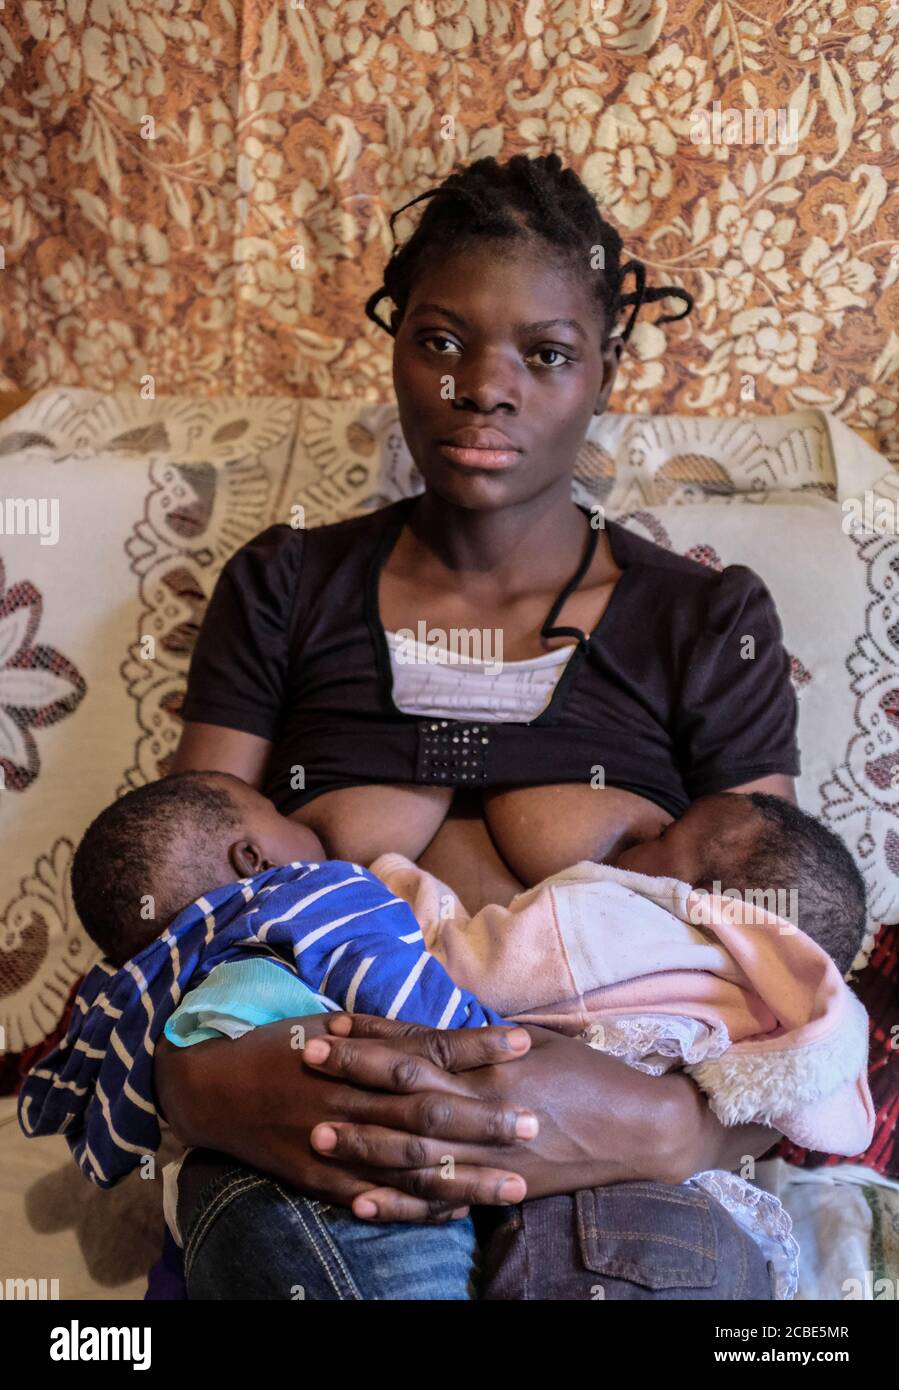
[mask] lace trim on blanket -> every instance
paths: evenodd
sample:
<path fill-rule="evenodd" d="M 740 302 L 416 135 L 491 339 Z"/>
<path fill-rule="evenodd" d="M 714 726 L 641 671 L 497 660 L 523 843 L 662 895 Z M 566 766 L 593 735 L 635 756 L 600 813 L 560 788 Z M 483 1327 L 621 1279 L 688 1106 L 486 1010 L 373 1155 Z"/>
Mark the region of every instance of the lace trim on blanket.
<path fill-rule="evenodd" d="M 726 1028 L 720 1021 L 711 1026 L 696 1019 L 683 1016 L 646 1014 L 608 1019 L 591 1025 L 581 1037 L 594 1048 L 622 1060 L 634 1068 L 651 1075 L 661 1075 L 678 1062 L 690 1063 L 719 1058 L 732 1045 Z"/>
<path fill-rule="evenodd" d="M 753 1185 L 736 1174 L 725 1170 L 707 1170 L 691 1176 L 687 1184 L 701 1188 L 722 1205 L 745 1231 L 756 1241 L 771 1266 L 773 1297 L 779 1300 L 794 1299 L 798 1286 L 798 1267 L 799 1247 L 792 1233 L 792 1220 L 775 1195 Z"/>

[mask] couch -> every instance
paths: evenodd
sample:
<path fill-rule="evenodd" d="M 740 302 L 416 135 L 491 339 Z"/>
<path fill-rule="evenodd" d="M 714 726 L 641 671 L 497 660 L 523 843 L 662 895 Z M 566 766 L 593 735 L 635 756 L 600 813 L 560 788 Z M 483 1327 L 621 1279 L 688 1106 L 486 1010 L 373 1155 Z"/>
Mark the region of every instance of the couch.
<path fill-rule="evenodd" d="M 298 516 L 310 527 L 388 503 L 422 487 L 390 402 L 170 397 L 157 399 L 63 388 L 42 390 L 0 421 L 0 945 L 0 1220 L 6 1234 L 0 1276 L 59 1277 L 62 1297 L 139 1298 L 162 1237 L 160 1183 L 135 1177 L 108 1194 L 92 1189 L 76 1170 L 63 1139 L 26 1140 L 15 1121 L 15 1089 L 24 1071 L 62 1030 L 75 985 L 96 957 L 73 911 L 68 876 L 74 847 L 92 817 L 116 795 L 167 772 L 179 738 L 181 704 L 193 642 L 218 571 L 234 549 L 272 522 Z M 870 906 L 869 930 L 851 977 L 872 1017 L 871 1084 L 879 1114 L 872 1148 L 849 1165 L 784 1147 L 758 1170 L 757 1181 L 793 1204 L 808 1247 L 799 1296 L 837 1297 L 853 1269 L 896 1258 L 899 1227 L 897 931 L 899 892 L 899 539 L 878 521 L 899 515 L 899 478 L 884 457 L 835 417 L 810 408 L 779 417 L 604 416 L 593 421 L 580 455 L 572 493 L 644 535 L 712 567 L 744 562 L 759 571 L 778 603 L 800 707 L 801 802 L 844 838 L 865 876 Z"/>

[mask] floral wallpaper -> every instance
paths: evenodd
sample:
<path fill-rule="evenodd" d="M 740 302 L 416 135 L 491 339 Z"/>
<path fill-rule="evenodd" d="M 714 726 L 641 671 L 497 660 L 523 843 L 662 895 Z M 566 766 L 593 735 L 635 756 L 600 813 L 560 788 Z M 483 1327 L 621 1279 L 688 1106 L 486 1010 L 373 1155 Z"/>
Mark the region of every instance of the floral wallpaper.
<path fill-rule="evenodd" d="M 697 298 L 689 318 L 658 329 L 650 306 L 628 345 L 612 404 L 615 410 L 730 415 L 821 405 L 862 430 L 899 466 L 899 0 L 854 5 L 848 0 L 715 0 L 168 0 L 4 0 L 0 19 L 0 391 L 73 384 L 102 390 L 381 399 L 390 397 L 390 341 L 362 313 L 391 247 L 388 213 L 474 157 L 557 152 L 581 174 L 654 283 L 680 283 Z M 412 230 L 419 207 L 398 221 L 402 237 Z"/>

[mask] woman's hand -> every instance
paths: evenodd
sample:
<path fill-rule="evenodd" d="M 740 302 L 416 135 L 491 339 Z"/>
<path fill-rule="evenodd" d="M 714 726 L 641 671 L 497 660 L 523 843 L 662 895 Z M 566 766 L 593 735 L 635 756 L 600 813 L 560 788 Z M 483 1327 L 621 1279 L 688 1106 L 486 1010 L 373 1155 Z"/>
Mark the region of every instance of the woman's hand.
<path fill-rule="evenodd" d="M 402 1122 L 384 1126 L 334 1119 L 312 1126 L 310 1136 L 313 1148 L 333 1161 L 392 1170 L 382 1189 L 366 1193 L 367 1213 L 373 1203 L 380 1221 L 397 1220 L 397 1171 L 408 1166 L 416 1169 L 402 1185 L 427 1183 L 430 1171 L 456 1172 L 483 1164 L 513 1170 L 526 1180 L 528 1198 L 635 1178 L 664 1178 L 667 1150 L 656 1130 L 665 1128 L 665 1099 L 657 1081 L 597 1053 L 582 1042 L 537 1028 L 527 1028 L 532 1047 L 518 1058 L 514 1067 L 491 1065 L 459 1069 L 455 1048 L 470 1030 L 439 1030 L 359 1015 L 331 1015 L 327 1035 L 308 1044 L 305 1064 L 342 1081 L 369 1086 L 388 1069 L 388 1049 L 417 1038 L 422 1055 L 407 1057 L 395 1081 L 402 1090 L 436 1089 L 430 1066 L 421 1057 L 429 1055 L 446 1067 L 445 1090 L 447 1109 L 431 1108 L 426 1128 L 418 1122 L 413 1136 Z M 493 1134 L 488 1143 L 454 1124 L 451 1107 L 463 1098 L 502 1110 L 521 1105 L 539 1115 L 539 1131 L 528 1142 Z"/>
<path fill-rule="evenodd" d="M 322 1014 L 261 1028 L 236 1041 L 209 1042 L 187 1049 L 157 1048 L 155 1076 L 161 1106 L 181 1141 L 220 1149 L 311 1194 L 351 1209 L 361 1218 L 383 1221 L 440 1221 L 470 1204 L 501 1204 L 606 1183 L 644 1178 L 677 1183 L 704 1167 L 730 1166 L 746 1155 L 764 1153 L 776 1136 L 758 1126 L 727 1131 L 715 1120 L 694 1084 L 683 1074 L 652 1078 L 584 1045 L 538 1028 L 441 1030 L 356 1015 Z M 305 1052 L 290 1046 L 298 1024 L 304 1028 Z M 314 1043 L 327 1040 L 328 1056 Z"/>
<path fill-rule="evenodd" d="M 539 1117 L 539 1132 L 527 1142 L 494 1135 L 487 1144 L 452 1123 L 451 1115 L 432 1112 L 431 1138 L 422 1138 L 420 1124 L 413 1137 L 402 1124 L 389 1127 L 334 1119 L 312 1127 L 311 1145 L 334 1162 L 392 1169 L 388 1184 L 366 1192 L 365 1214 L 382 1221 L 402 1219 L 403 1199 L 394 1187 L 428 1188 L 430 1172 L 457 1172 L 484 1164 L 510 1169 L 524 1177 L 530 1198 L 607 1183 L 643 1179 L 678 1183 L 704 1168 L 730 1165 L 766 1151 L 778 1136 L 758 1125 L 726 1130 L 711 1113 L 696 1085 L 683 1074 L 652 1078 L 586 1046 L 583 1041 L 528 1027 L 532 1046 L 510 1067 L 489 1064 L 461 1069 L 456 1053 L 457 1041 L 466 1038 L 466 1030 L 442 1031 L 363 1016 L 329 1015 L 328 1036 L 309 1046 L 306 1063 L 335 1078 L 367 1085 L 384 1060 L 371 1050 L 373 1040 L 382 1039 L 392 1050 L 402 1041 L 417 1039 L 424 1052 L 447 1067 L 450 1095 L 477 1099 L 500 1110 L 524 1105 Z M 411 1057 L 398 1082 L 413 1091 L 424 1078 L 416 1075 L 416 1060 Z"/>
<path fill-rule="evenodd" d="M 378 1208 L 365 1205 L 364 1195 L 373 1188 L 388 1189 L 392 1220 L 441 1221 L 471 1204 L 508 1204 L 523 1200 L 526 1188 L 514 1169 L 492 1163 L 489 1155 L 492 1144 L 513 1151 L 518 1131 L 534 1133 L 537 1121 L 511 1099 L 500 1103 L 466 1093 L 460 1079 L 469 1068 L 499 1072 L 531 1045 L 522 1029 L 491 1028 L 444 1033 L 430 1029 L 389 1042 L 351 1040 L 358 1076 L 352 1082 L 305 1064 L 305 1049 L 327 1030 L 347 1030 L 352 1021 L 347 1015 L 319 1014 L 262 1027 L 237 1040 L 210 1041 L 183 1050 L 163 1041 L 157 1048 L 153 1073 L 160 1107 L 179 1140 L 220 1150 L 307 1193 L 352 1209 L 361 1217 L 376 1215 Z M 327 1123 L 359 1125 L 403 1134 L 405 1147 L 402 1155 L 370 1141 L 374 1164 L 318 1155 L 309 1144 L 312 1130 Z M 456 1163 L 454 1173 L 421 1164 L 422 1146 L 439 1136 L 441 1152 L 462 1141 L 478 1146 L 479 1164 Z M 459 1074 L 443 1068 L 447 1061 Z"/>

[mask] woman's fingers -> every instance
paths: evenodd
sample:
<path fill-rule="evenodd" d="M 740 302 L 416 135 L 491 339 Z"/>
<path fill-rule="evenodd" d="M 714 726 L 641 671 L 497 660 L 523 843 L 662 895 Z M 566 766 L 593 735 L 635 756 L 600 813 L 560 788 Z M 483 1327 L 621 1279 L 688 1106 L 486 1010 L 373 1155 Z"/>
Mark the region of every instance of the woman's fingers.
<path fill-rule="evenodd" d="M 404 1124 L 393 1128 L 385 1107 L 378 1107 L 378 1121 L 374 1123 L 328 1120 L 313 1127 L 310 1138 L 311 1146 L 323 1156 L 376 1167 L 420 1168 L 442 1164 L 448 1159 L 471 1162 L 482 1155 L 486 1134 L 492 1134 L 492 1142 L 502 1147 L 535 1138 L 540 1129 L 536 1117 L 527 1112 L 511 1113 L 498 1129 L 492 1109 L 476 1102 L 460 1107 L 440 1096 L 430 1096 L 426 1094 L 412 1100 L 413 1109 L 399 1112 Z"/>
<path fill-rule="evenodd" d="M 505 1103 L 452 1093 L 423 1091 L 407 1095 L 394 1095 L 348 1086 L 335 1093 L 332 1103 L 325 1102 L 326 1117 L 324 1122 L 338 1124 L 345 1121 L 348 1128 L 378 1126 L 444 1142 L 469 1143 L 480 1146 L 511 1146 L 521 1141 L 535 1138 L 540 1131 L 536 1114 L 513 1103 Z"/>
<path fill-rule="evenodd" d="M 423 1056 L 446 1071 L 456 1072 L 513 1060 L 524 1055 L 530 1049 L 531 1039 L 526 1030 L 520 1026 L 461 1029 L 437 1029 L 422 1025 L 364 1015 L 341 1014 L 328 1015 L 327 1028 L 332 1035 L 385 1041 L 398 1048 Z"/>
<path fill-rule="evenodd" d="M 302 1054 L 304 1062 L 319 1072 L 369 1088 L 405 1094 L 427 1089 L 438 1091 L 453 1089 L 453 1082 L 424 1056 L 370 1040 L 324 1036 L 308 1040 Z"/>
<path fill-rule="evenodd" d="M 402 1173 L 403 1184 L 412 1184 L 416 1191 L 411 1193 L 394 1188 L 372 1188 L 353 1200 L 352 1207 L 354 1214 L 364 1219 L 381 1222 L 422 1219 L 408 1214 L 412 1209 L 411 1204 L 422 1199 L 428 1201 L 428 1194 L 435 1194 L 428 1204 L 431 1219 L 438 1219 L 447 1202 L 458 1203 L 462 1208 L 472 1205 L 510 1205 L 522 1202 L 526 1198 L 527 1184 L 519 1175 L 499 1170 L 457 1166 L 453 1179 L 442 1177 L 441 1170 L 426 1169 Z"/>
<path fill-rule="evenodd" d="M 440 1224 L 467 1214 L 468 1208 L 459 1206 L 452 1194 L 447 1193 L 444 1200 L 440 1201 L 407 1193 L 358 1179 L 335 1167 L 322 1175 L 317 1182 L 305 1188 L 306 1194 L 316 1196 L 326 1202 L 352 1209 L 356 1201 L 362 1201 L 370 1190 L 378 1193 L 377 1203 L 372 1204 L 372 1216 L 382 1207 L 395 1213 L 389 1219 L 417 1223 Z"/>
<path fill-rule="evenodd" d="M 520 1106 L 467 1096 L 459 1092 L 458 1082 L 422 1058 L 399 1052 L 371 1041 L 320 1037 L 309 1041 L 303 1053 L 304 1062 L 316 1071 L 354 1085 L 340 1099 L 340 1108 L 353 1125 L 370 1121 L 418 1135 L 485 1144 L 509 1144 L 536 1136 L 539 1126 L 536 1115 Z"/>
<path fill-rule="evenodd" d="M 516 1184 L 523 1184 L 518 1175 L 474 1168 L 459 1170 L 459 1182 L 447 1181 L 443 1175 L 444 1170 L 425 1170 L 411 1174 L 404 1171 L 395 1175 L 382 1168 L 368 1177 L 360 1166 L 322 1163 L 319 1154 L 312 1156 L 312 1167 L 297 1175 L 296 1184 L 309 1196 L 350 1209 L 361 1218 L 371 1220 L 441 1224 L 467 1215 L 472 1193 L 478 1194 L 478 1200 L 488 1205 L 502 1199 L 494 1197 L 505 1179 L 512 1178 Z M 392 1188 L 387 1185 L 396 1176 L 402 1181 L 403 1187 Z M 365 1208 L 365 1200 L 370 1192 L 376 1193 L 376 1199 Z"/>
<path fill-rule="evenodd" d="M 410 1222 L 426 1222 L 430 1225 L 456 1219 L 468 1212 L 468 1207 L 460 1208 L 460 1201 L 451 1193 L 442 1193 L 443 1201 L 436 1201 L 434 1197 L 417 1197 L 412 1193 L 404 1193 L 397 1188 L 383 1187 L 383 1174 L 376 1188 L 373 1180 L 359 1179 L 336 1167 L 321 1175 L 320 1179 L 304 1189 L 307 1195 L 341 1207 L 352 1208 L 371 1191 L 378 1191 L 378 1200 L 375 1209 L 380 1207 L 398 1213 L 389 1220 L 406 1220 Z"/>
<path fill-rule="evenodd" d="M 381 1221 L 434 1220 L 441 1211 L 465 1205 L 508 1205 L 524 1201 L 528 1185 L 520 1175 L 508 1169 L 487 1167 L 463 1162 L 465 1153 L 448 1151 L 446 1142 L 393 1131 L 380 1126 L 359 1126 L 337 1123 L 325 1123 L 315 1126 L 310 1137 L 311 1146 L 320 1154 L 359 1168 L 376 1169 L 384 1167 L 384 1182 L 393 1181 L 398 1187 L 367 1190 L 352 1202 L 352 1210 L 361 1218 Z M 427 1205 L 428 1217 L 410 1214 L 421 1209 L 422 1201 Z"/>
<path fill-rule="evenodd" d="M 353 1201 L 351 1209 L 355 1217 L 372 1222 L 396 1222 L 442 1224 L 468 1215 L 469 1207 L 464 1206 L 448 1211 L 441 1203 L 424 1201 L 392 1188 L 370 1189 Z"/>

